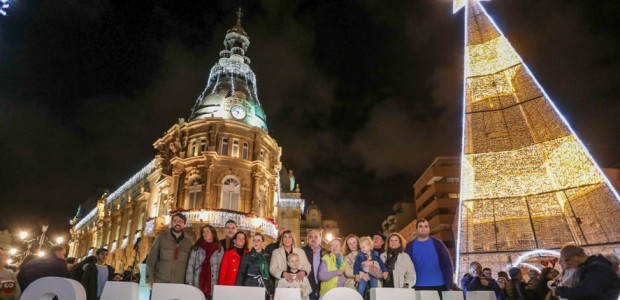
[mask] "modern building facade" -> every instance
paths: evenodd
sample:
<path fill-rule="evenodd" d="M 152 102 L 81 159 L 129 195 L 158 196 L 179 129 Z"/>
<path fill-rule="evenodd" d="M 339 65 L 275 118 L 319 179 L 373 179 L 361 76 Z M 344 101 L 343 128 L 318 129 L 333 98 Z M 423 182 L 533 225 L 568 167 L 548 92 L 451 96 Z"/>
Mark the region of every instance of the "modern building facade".
<path fill-rule="evenodd" d="M 108 261 L 118 270 L 132 264 L 138 253 L 138 261 L 143 260 L 157 234 L 167 229 L 172 213 L 181 212 L 189 218 L 186 232 L 195 236 L 202 225 L 210 224 L 218 228 L 218 234 L 223 237 L 223 228 L 227 219 L 236 221 L 239 229 L 250 233 L 262 232 L 270 242 L 277 238 L 277 222 L 296 228 L 298 236 L 300 228 L 288 224 L 299 224 L 304 201 L 299 197 L 292 197 L 287 192 L 280 198 L 280 178 L 282 150 L 274 138 L 269 135 L 265 113 L 258 98 L 256 78 L 250 67 L 250 60 L 246 55 L 251 40 L 241 25 L 241 15 L 239 11 L 236 25 L 227 31 L 219 60 L 211 69 L 206 87 L 196 101 L 188 120 L 180 119 L 178 123 L 171 126 L 153 145 L 156 151 L 155 157 L 116 191 L 102 195 L 97 203 L 97 207 L 82 218 L 79 213 L 72 222 L 70 249 L 69 256 L 82 257 L 91 253 L 95 247 L 107 247 L 112 254 Z"/>

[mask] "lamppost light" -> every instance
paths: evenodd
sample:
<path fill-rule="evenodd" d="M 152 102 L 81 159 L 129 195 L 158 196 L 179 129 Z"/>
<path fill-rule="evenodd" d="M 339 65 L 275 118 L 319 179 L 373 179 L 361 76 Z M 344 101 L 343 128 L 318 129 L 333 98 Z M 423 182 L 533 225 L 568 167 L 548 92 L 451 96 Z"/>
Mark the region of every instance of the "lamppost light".
<path fill-rule="evenodd" d="M 27 232 L 23 231 L 22 230 L 19 234 L 20 239 L 24 240 L 25 239 L 27 238 L 28 234 Z"/>
<path fill-rule="evenodd" d="M 45 254 L 45 252 L 43 251 L 39 251 L 37 254 L 38 257 L 43 257 Z"/>
<path fill-rule="evenodd" d="M 64 240 L 65 239 L 61 236 L 57 236 L 59 237 L 56 237 L 56 244 L 62 244 Z"/>
<path fill-rule="evenodd" d="M 325 237 L 328 242 L 331 242 L 333 239 L 334 238 L 332 233 L 327 233 Z"/>
<path fill-rule="evenodd" d="M 17 252 L 18 251 L 14 248 L 11 248 L 9 251 L 10 255 L 15 255 Z"/>
<path fill-rule="evenodd" d="M 7 264 L 8 265 L 12 265 L 13 263 L 13 259 L 9 258 L 9 260 L 8 258 L 6 262 Z"/>

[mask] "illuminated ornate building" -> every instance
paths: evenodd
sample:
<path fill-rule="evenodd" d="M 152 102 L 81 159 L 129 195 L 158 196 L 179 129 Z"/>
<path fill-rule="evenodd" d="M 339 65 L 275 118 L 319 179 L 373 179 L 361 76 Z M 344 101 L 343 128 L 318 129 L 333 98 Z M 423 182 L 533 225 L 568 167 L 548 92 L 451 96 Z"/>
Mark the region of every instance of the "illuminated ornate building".
<path fill-rule="evenodd" d="M 132 249 L 139 237 L 145 237 L 139 245 L 140 260 L 144 258 L 156 234 L 168 228 L 171 212 L 182 211 L 188 218 L 188 233 L 196 234 L 199 227 L 207 223 L 216 226 L 221 237 L 224 233 L 223 228 L 227 220 L 231 219 L 236 221 L 240 230 L 264 233 L 269 241 L 277 237 L 276 219 L 285 224 L 299 222 L 300 213 L 289 213 L 290 209 L 303 209 L 303 201 L 288 201 L 280 204 L 279 180 L 281 149 L 267 131 L 266 116 L 258 99 L 256 78 L 249 65 L 251 60 L 245 55 L 250 44 L 249 36 L 241 26 L 239 11 L 237 22 L 226 34 L 219 61 L 212 68 L 205 88 L 198 98 L 187 121 L 181 119 L 153 144 L 157 152 L 155 158 L 117 190 L 100 198 L 95 209 L 82 218 L 76 217 L 72 222 L 71 256 L 83 257 L 95 247 L 106 246 L 113 253 L 110 262 L 118 269 L 132 263 L 135 253 Z"/>
<path fill-rule="evenodd" d="M 453 3 L 455 12 L 465 7 L 465 41 L 463 147 L 461 163 L 461 194 L 457 274 L 465 272 L 471 261 L 479 261 L 483 265 L 498 270 L 515 263 L 524 262 L 523 258 L 542 251 L 531 252 L 537 249 L 557 249 L 569 242 L 585 247 L 590 252 L 619 252 L 620 240 L 620 204 L 618 196 L 581 142 L 566 122 L 538 82 L 478 1 L 457 0 Z"/>

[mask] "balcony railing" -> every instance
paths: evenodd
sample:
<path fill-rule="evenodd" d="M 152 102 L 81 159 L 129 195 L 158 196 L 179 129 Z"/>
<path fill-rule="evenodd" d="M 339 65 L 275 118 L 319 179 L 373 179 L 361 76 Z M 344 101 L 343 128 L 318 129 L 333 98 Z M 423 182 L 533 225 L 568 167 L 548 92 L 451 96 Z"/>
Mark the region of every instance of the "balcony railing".
<path fill-rule="evenodd" d="M 198 223 L 209 224 L 217 228 L 224 228 L 227 221 L 232 220 L 236 222 L 238 229 L 254 232 L 258 231 L 275 239 L 277 238 L 277 229 L 275 224 L 267 219 L 253 216 L 238 212 L 211 210 L 203 210 L 199 211 L 188 211 L 180 212 L 187 217 L 187 226 L 190 226 L 194 223 Z M 156 227 L 167 226 L 170 222 L 170 215 L 165 215 L 167 216 L 154 218 L 146 222 L 145 227 L 145 235 L 153 235 L 158 231 Z"/>

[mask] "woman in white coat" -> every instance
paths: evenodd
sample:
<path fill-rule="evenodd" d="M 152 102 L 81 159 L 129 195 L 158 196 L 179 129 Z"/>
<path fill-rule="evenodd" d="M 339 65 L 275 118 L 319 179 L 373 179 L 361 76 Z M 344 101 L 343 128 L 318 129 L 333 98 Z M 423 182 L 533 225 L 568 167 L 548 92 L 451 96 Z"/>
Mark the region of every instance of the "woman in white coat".
<path fill-rule="evenodd" d="M 383 287 L 404 288 L 410 288 L 414 286 L 416 281 L 416 276 L 413 263 L 409 255 L 404 252 L 406 241 L 399 233 L 392 233 L 387 237 L 386 249 L 385 253 L 381 254 L 381 258 L 388 269 L 388 277 L 383 282 Z"/>
<path fill-rule="evenodd" d="M 286 230 L 282 234 L 279 248 L 275 249 L 272 254 L 269 266 L 269 270 L 272 276 L 276 278 L 275 286 L 277 286 L 279 280 L 286 280 L 290 282 L 295 280 L 302 281 L 304 276 L 307 277 L 311 270 L 311 266 L 304 251 L 300 248 L 296 246 L 296 240 L 294 235 L 290 230 Z M 299 257 L 300 263 L 299 268 L 299 272 L 295 273 L 291 272 L 287 264 L 288 260 L 288 255 L 295 252 Z"/>

